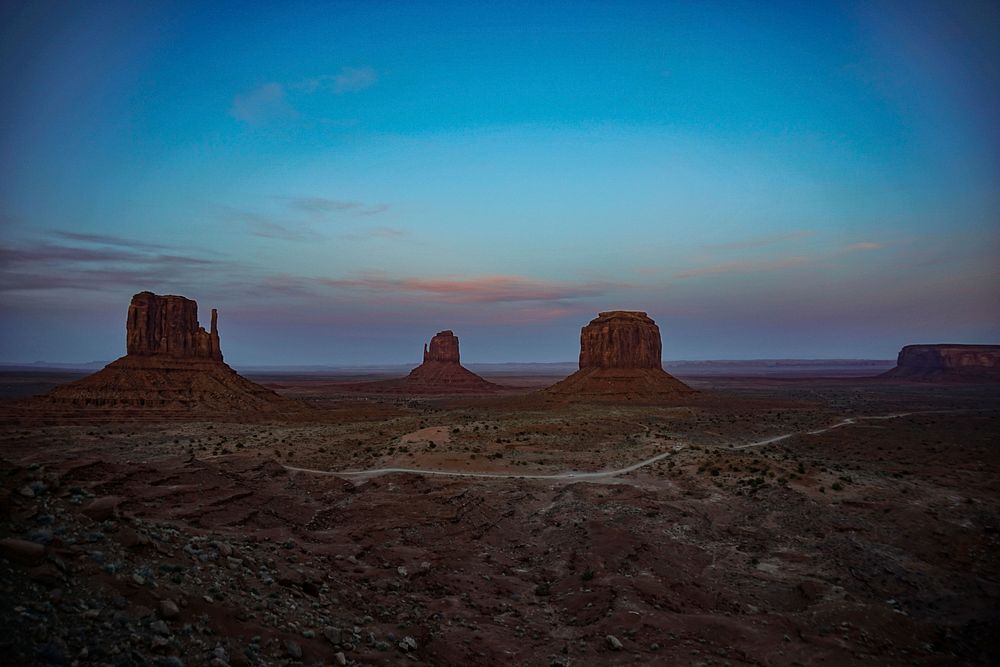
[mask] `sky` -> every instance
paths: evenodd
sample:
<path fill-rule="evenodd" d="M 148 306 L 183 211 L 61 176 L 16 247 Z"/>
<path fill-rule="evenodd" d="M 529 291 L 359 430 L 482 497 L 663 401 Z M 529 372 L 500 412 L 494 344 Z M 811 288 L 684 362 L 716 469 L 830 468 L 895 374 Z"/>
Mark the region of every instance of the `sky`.
<path fill-rule="evenodd" d="M 395 2 L 12 2 L 0 11 L 0 362 L 109 360 L 124 354 L 125 313 L 131 294 L 145 290 L 197 299 L 203 325 L 216 307 L 225 358 L 235 365 L 400 363 L 420 360 L 423 343 L 442 328 L 457 332 L 466 362 L 570 361 L 579 354 L 579 328 L 605 309 L 645 310 L 660 324 L 665 359 L 892 358 L 905 343 L 1000 343 L 1000 5 L 994 2 Z"/>

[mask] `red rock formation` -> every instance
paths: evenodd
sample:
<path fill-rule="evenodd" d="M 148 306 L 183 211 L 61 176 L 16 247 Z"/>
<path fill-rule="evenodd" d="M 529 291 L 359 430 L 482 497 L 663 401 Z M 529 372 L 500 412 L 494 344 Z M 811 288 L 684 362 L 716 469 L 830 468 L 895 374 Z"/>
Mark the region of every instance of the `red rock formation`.
<path fill-rule="evenodd" d="M 351 389 L 368 392 L 381 393 L 429 394 L 469 393 L 491 393 L 501 388 L 497 385 L 489 382 L 460 365 L 459 340 L 452 331 L 446 330 L 438 333 L 432 338 L 429 345 L 425 344 L 422 364 L 411 371 L 405 378 L 352 385 Z"/>
<path fill-rule="evenodd" d="M 885 373 L 880 377 L 925 381 L 978 381 L 995 382 L 1000 381 L 1000 345 L 930 344 L 932 345 L 910 345 L 903 347 L 898 356 L 896 368 Z"/>
<path fill-rule="evenodd" d="M 128 310 L 126 332 L 127 354 L 94 374 L 59 387 L 31 401 L 31 405 L 65 410 L 98 408 L 112 411 L 135 410 L 144 413 L 167 411 L 230 413 L 298 411 L 307 407 L 245 379 L 222 361 L 216 310 L 212 310 L 211 329 L 207 332 L 198 323 L 196 302 L 181 296 L 160 296 L 145 291 L 133 296 Z"/>
<path fill-rule="evenodd" d="M 658 326 L 645 312 L 623 311 L 603 312 L 581 330 L 581 348 L 579 362 L 580 368 L 661 368 L 661 339 Z"/>
<path fill-rule="evenodd" d="M 451 330 L 447 330 L 437 333 L 431 340 L 429 346 L 425 343 L 423 358 L 423 362 L 433 361 L 451 363 L 460 363 L 459 343 L 458 339 Z"/>
<path fill-rule="evenodd" d="M 223 361 L 217 327 L 217 310 L 212 310 L 211 331 L 207 332 L 198 323 L 196 302 L 181 296 L 159 296 L 147 291 L 134 295 L 128 309 L 126 332 L 127 354 L 145 356 L 168 356 L 178 358 L 203 358 Z"/>
<path fill-rule="evenodd" d="M 565 398 L 624 400 L 652 400 L 675 397 L 694 392 L 688 386 L 663 371 L 661 363 L 661 341 L 659 329 L 653 320 L 644 312 L 630 311 L 611 311 L 602 313 L 581 330 L 580 370 L 546 390 L 550 394 Z"/>

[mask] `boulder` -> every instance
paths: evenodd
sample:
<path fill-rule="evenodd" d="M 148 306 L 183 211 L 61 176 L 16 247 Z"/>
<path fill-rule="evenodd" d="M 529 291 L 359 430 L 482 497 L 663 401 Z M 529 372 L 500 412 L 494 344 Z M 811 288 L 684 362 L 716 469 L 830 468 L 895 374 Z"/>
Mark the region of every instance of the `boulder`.
<path fill-rule="evenodd" d="M 45 547 L 41 544 L 34 542 L 13 538 L 0 539 L 0 556 L 10 561 L 24 565 L 36 565 L 42 563 L 45 558 Z"/>
<path fill-rule="evenodd" d="M 101 521 L 118 518 L 118 508 L 123 499 L 118 496 L 103 496 L 93 500 L 81 510 L 81 513 L 95 521 Z"/>

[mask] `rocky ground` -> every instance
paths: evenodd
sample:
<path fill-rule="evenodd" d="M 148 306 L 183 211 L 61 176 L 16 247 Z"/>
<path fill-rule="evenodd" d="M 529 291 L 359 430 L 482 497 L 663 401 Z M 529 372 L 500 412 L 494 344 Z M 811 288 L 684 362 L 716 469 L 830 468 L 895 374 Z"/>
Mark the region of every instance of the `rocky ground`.
<path fill-rule="evenodd" d="M 839 382 L 712 380 L 698 397 L 673 405 L 570 405 L 505 398 L 359 401 L 333 396 L 313 422 L 36 423 L 7 416 L 1 429 L 0 646 L 6 664 L 152 665 L 365 664 L 502 664 L 907 665 L 996 664 L 1000 657 L 1000 562 L 997 558 L 1000 523 L 1000 403 L 988 389 Z M 527 475 L 620 468 L 665 451 L 669 456 L 627 475 L 581 480 L 453 477 L 404 474 L 337 476 L 290 471 L 286 466 L 322 471 L 398 467 Z M 900 415 L 887 419 L 862 419 L 816 434 L 848 417 Z"/>

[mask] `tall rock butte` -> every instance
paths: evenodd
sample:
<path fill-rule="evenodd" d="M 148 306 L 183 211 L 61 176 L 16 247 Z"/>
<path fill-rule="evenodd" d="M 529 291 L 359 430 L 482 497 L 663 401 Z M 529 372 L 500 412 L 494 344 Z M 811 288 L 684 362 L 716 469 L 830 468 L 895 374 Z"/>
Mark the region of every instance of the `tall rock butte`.
<path fill-rule="evenodd" d="M 1000 345 L 934 344 L 926 345 L 910 345 L 903 347 L 897 358 L 897 366 L 879 377 L 918 381 L 965 382 L 1000 382 Z"/>
<path fill-rule="evenodd" d="M 32 404 L 70 410 L 76 408 L 99 408 L 112 411 L 133 410 L 149 413 L 159 411 L 186 411 L 220 413 L 273 412 L 281 410 L 302 410 L 305 406 L 244 378 L 223 362 L 218 327 L 218 313 L 213 308 L 209 332 L 199 325 L 196 302 L 185 297 L 141 292 L 133 296 L 128 309 L 126 327 L 126 354 L 95 374 L 55 388 L 48 393 L 32 400 Z"/>
<path fill-rule="evenodd" d="M 159 296 L 147 291 L 134 295 L 128 309 L 126 329 L 126 350 L 128 355 L 147 356 L 167 356 L 177 358 L 202 358 L 223 361 L 217 325 L 218 314 L 216 309 L 211 310 L 211 329 L 209 333 L 198 324 L 197 303 L 184 297 L 171 295 Z"/>
<path fill-rule="evenodd" d="M 661 338 L 658 326 L 644 311 L 609 311 L 601 313 L 581 330 L 579 370 L 545 391 L 556 396 L 571 398 L 619 400 L 653 400 L 695 393 L 692 389 L 663 370 L 661 359 Z"/>
<path fill-rule="evenodd" d="M 424 345 L 423 362 L 415 368 L 404 378 L 366 383 L 354 385 L 350 388 L 362 391 L 380 393 L 426 394 L 482 393 L 492 393 L 502 388 L 498 385 L 491 383 L 462 366 L 460 362 L 459 339 L 450 329 L 435 334 L 429 344 Z"/>
<path fill-rule="evenodd" d="M 451 330 L 446 330 L 437 333 L 431 340 L 429 344 L 424 344 L 423 363 L 434 362 L 439 362 L 449 364 L 460 364 L 459 340 Z"/>

